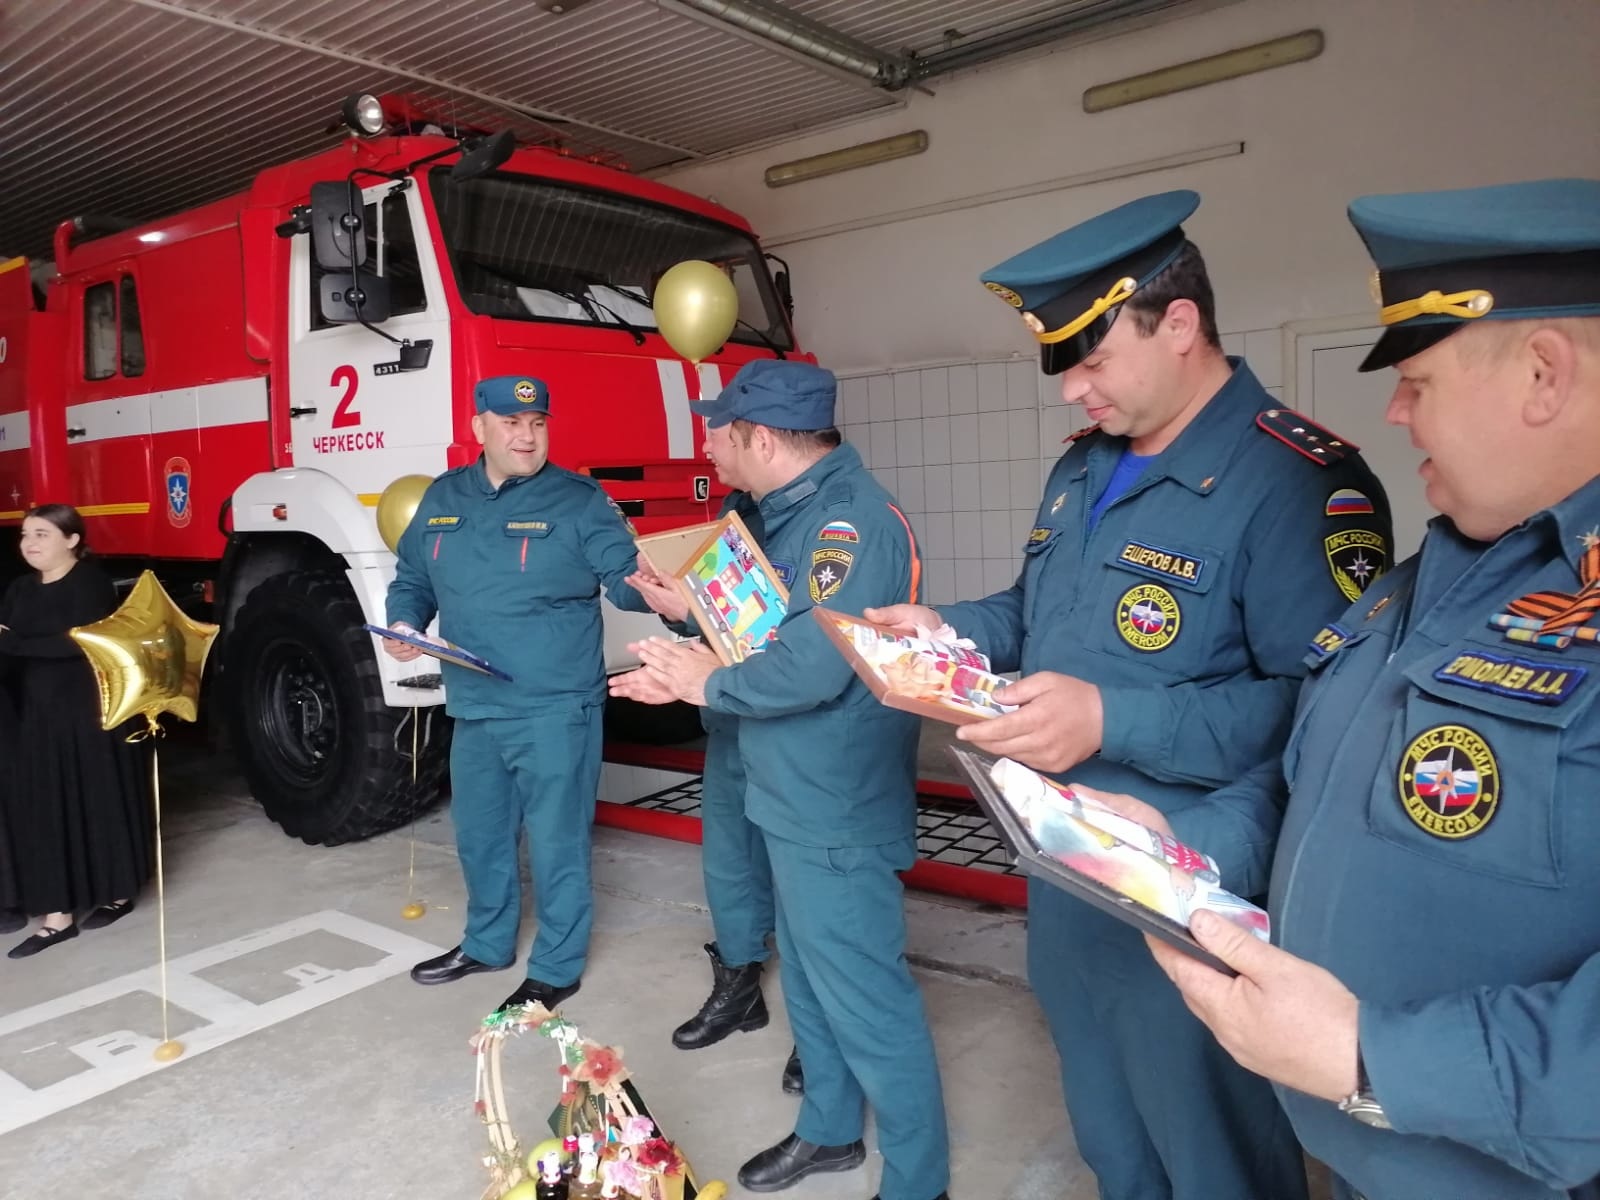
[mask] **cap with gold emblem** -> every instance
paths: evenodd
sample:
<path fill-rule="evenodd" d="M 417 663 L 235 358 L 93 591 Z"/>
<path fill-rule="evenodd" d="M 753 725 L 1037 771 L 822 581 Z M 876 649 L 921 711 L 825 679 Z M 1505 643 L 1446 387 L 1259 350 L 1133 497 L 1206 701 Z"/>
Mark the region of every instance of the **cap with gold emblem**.
<path fill-rule="evenodd" d="M 526 411 L 549 415 L 549 390 L 545 381 L 529 376 L 507 375 L 487 378 L 479 381 L 474 390 L 475 410 L 480 413 L 488 412 L 500 415 L 512 415 Z"/>
<path fill-rule="evenodd" d="M 1376 265 L 1373 290 L 1385 331 L 1359 369 L 1373 371 L 1412 357 L 1475 320 L 1600 316 L 1600 179 L 1552 179 L 1458 190 L 1367 196 L 1354 200 L 1347 211 Z"/>
<path fill-rule="evenodd" d="M 1125 301 L 1172 262 L 1186 241 L 1181 225 L 1200 205 L 1197 192 L 1178 190 L 1140 198 L 1066 230 L 984 272 L 980 278 L 990 291 L 1018 310 L 1041 345 L 1041 367 L 1045 374 L 1059 374 L 1084 359 L 1106 335 Z"/>

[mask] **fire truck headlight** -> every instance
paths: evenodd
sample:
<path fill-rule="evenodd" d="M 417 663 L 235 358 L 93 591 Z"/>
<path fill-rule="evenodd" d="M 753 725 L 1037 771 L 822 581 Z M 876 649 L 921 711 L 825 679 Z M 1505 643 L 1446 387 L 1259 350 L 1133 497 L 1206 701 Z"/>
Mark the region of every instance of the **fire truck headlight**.
<path fill-rule="evenodd" d="M 358 134 L 369 136 L 380 133 L 386 124 L 381 102 L 377 96 L 370 94 L 357 94 L 346 98 L 342 108 L 342 113 L 345 123 Z"/>

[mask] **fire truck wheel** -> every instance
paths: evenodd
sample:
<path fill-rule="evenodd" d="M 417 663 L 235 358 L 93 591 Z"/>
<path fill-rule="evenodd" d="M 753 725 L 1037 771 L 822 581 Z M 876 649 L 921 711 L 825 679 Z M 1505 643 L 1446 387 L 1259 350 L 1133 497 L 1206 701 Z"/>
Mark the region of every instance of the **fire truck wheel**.
<path fill-rule="evenodd" d="M 228 636 L 223 667 L 231 743 L 253 794 L 284 832 L 312 844 L 333 845 L 369 837 L 404 823 L 441 797 L 447 777 L 450 723 L 442 712 L 422 711 L 419 764 L 414 782 L 410 765 L 412 711 L 386 705 L 370 635 L 363 631 L 363 612 L 345 579 L 325 571 L 296 571 L 268 578 L 250 592 Z"/>

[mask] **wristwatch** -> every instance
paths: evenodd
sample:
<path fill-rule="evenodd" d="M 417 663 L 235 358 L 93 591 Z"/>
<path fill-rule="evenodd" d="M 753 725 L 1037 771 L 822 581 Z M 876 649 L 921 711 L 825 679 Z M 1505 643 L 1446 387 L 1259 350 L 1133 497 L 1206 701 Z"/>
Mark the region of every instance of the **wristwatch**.
<path fill-rule="evenodd" d="M 1381 1129 L 1392 1129 L 1391 1124 L 1384 1110 L 1373 1094 L 1371 1085 L 1361 1052 L 1358 1045 L 1357 1069 L 1358 1073 L 1357 1087 L 1355 1092 L 1338 1102 L 1338 1109 L 1355 1120 L 1371 1127 Z"/>

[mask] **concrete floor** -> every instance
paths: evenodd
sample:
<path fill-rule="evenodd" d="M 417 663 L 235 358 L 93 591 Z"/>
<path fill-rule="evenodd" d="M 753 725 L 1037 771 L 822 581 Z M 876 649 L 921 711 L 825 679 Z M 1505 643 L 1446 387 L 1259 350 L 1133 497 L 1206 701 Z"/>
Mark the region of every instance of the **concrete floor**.
<path fill-rule="evenodd" d="M 520 982 L 516 970 L 423 989 L 405 976 L 411 962 L 457 943 L 464 899 L 446 811 L 418 823 L 414 892 L 430 905 L 423 919 L 404 921 L 411 844 L 406 832 L 328 851 L 286 839 L 247 797 L 230 763 L 183 739 L 163 749 L 170 1033 L 189 1047 L 177 1062 L 157 1067 L 149 1052 L 161 1035 L 154 887 L 128 919 L 24 961 L 0 960 L 0 1190 L 7 1200 L 95 1194 L 130 1200 L 213 1200 L 220 1196 L 475 1199 L 484 1190 L 486 1135 L 472 1112 L 474 1063 L 466 1044 L 478 1021 Z M 584 989 L 563 1008 L 587 1035 L 622 1047 L 645 1099 L 702 1177 L 729 1180 L 745 1157 L 790 1133 L 796 1105 L 777 1085 L 790 1041 L 776 978 L 768 977 L 772 1025 L 690 1055 L 670 1046 L 669 1031 L 698 1007 L 710 982 L 701 944 L 709 938 L 697 847 L 598 829 L 594 857 L 598 918 Z M 1072 1147 L 1049 1043 L 1023 979 L 1023 917 L 914 893 L 908 900 L 911 948 L 939 1047 L 953 1144 L 953 1195 L 964 1200 L 1089 1200 L 1094 1184 Z M 557 1090 L 551 1049 L 532 1039 L 506 1050 L 514 1124 L 525 1142 L 537 1141 Z M 882 1165 L 874 1156 L 857 1172 L 811 1178 L 788 1193 L 798 1200 L 867 1200 Z"/>

